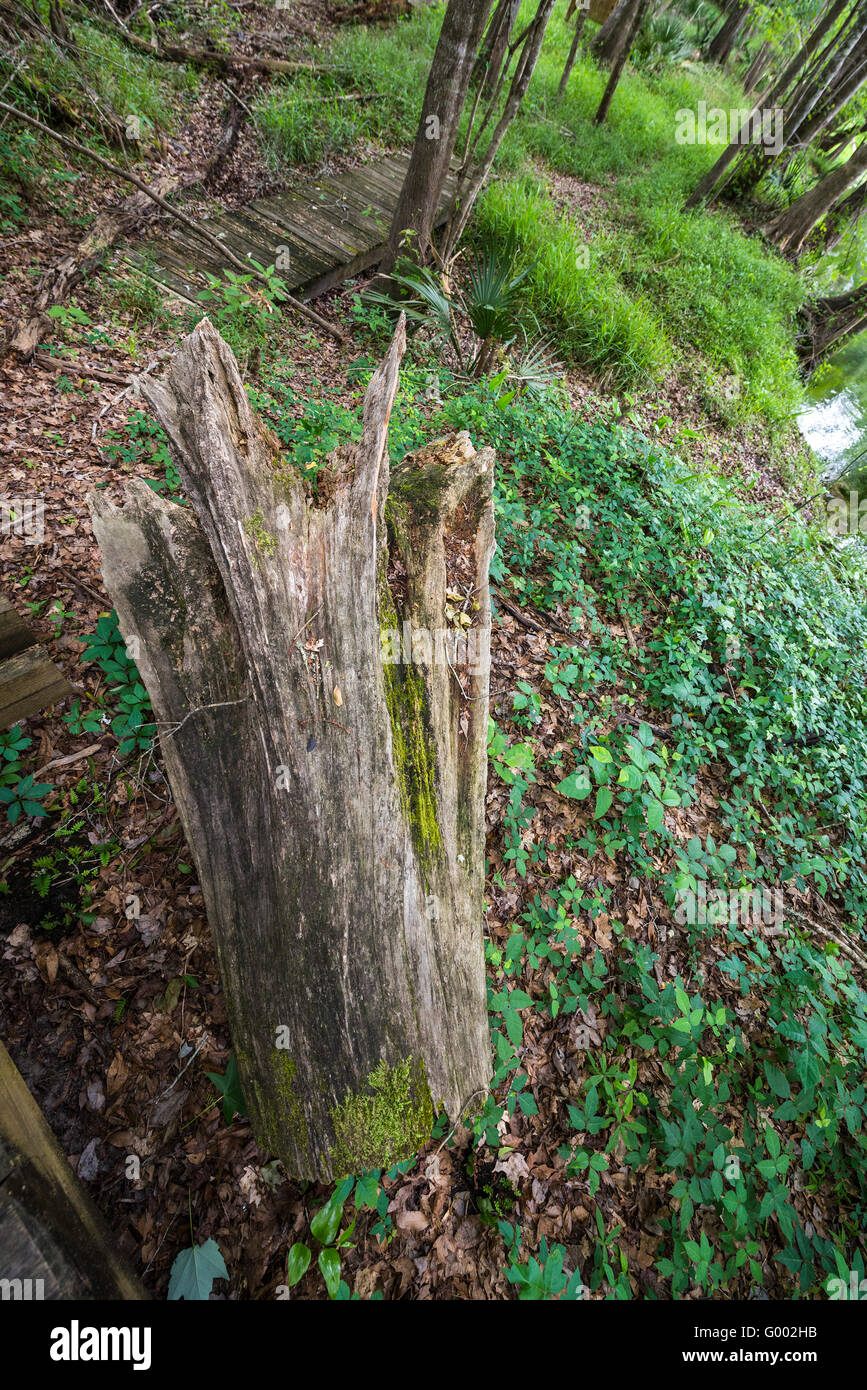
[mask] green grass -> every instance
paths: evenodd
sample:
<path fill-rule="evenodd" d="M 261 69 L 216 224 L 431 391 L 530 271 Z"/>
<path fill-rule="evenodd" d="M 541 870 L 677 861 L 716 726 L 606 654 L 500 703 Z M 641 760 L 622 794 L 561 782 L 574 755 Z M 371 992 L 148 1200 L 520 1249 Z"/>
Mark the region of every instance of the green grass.
<path fill-rule="evenodd" d="M 613 238 L 594 239 L 589 245 L 578 223 L 553 213 L 543 184 L 535 178 L 493 182 L 484 194 L 477 211 L 475 229 L 490 244 L 517 245 L 520 260 L 530 263 L 527 300 L 545 329 L 551 330 L 558 354 L 588 366 L 622 386 L 645 385 L 660 378 L 672 363 L 673 353 L 665 329 L 649 300 L 644 295 L 627 293 L 611 260 L 617 249 Z"/>
<path fill-rule="evenodd" d="M 330 155 L 349 152 L 361 138 L 377 139 L 386 144 L 409 145 L 413 139 L 442 14 L 437 8 L 427 8 L 418 15 L 387 28 L 347 26 L 335 38 L 326 61 L 327 73 L 320 77 L 303 75 L 283 84 L 269 86 L 255 103 L 255 120 L 266 155 L 273 168 L 315 164 Z M 337 98 L 358 93 L 367 100 L 352 103 Z"/>
<path fill-rule="evenodd" d="M 703 100 L 726 107 L 743 105 L 738 83 L 714 69 L 692 64 L 649 74 L 630 67 L 624 73 L 605 126 L 596 129 L 592 121 L 607 78 L 588 58 L 579 59 L 563 99 L 556 92 L 572 33 L 559 11 L 552 20 L 528 96 L 498 156 L 497 176 L 480 200 L 473 235 L 517 245 L 533 267 L 528 284 L 527 303 L 563 358 L 598 372 L 606 384 L 635 388 L 657 382 L 674 368 L 702 385 L 706 400 L 730 419 L 757 415 L 773 425 L 786 425 L 802 401 L 793 342 L 795 313 L 806 293 L 800 277 L 755 237 L 745 234 L 729 210 L 682 213 L 683 201 L 716 156 L 715 148 L 675 144 L 675 112 Z M 349 147 L 362 135 L 405 146 L 412 140 L 442 11 L 433 7 L 388 29 L 354 27 L 341 32 L 331 49 L 329 82 L 349 90 L 377 94 L 376 103 L 309 103 L 312 86 L 307 79 L 270 91 L 257 106 L 257 119 L 271 157 L 304 164 Z M 599 189 L 588 223 L 555 210 L 544 179 L 548 171 L 570 176 Z M 734 378 L 736 385 L 726 401 L 718 382 Z M 579 252 L 588 243 L 590 267 L 579 270 Z"/>
<path fill-rule="evenodd" d="M 139 119 L 143 152 L 157 129 L 169 134 L 178 129 L 186 100 L 199 86 L 196 72 L 143 56 L 94 25 L 85 23 L 69 26 L 81 57 L 81 69 L 56 43 L 32 44 L 10 55 L 0 55 L 0 77 L 9 83 L 4 99 L 50 125 L 57 124 L 48 104 L 48 94 L 56 94 L 79 120 L 68 133 L 116 161 L 119 151 L 106 145 L 89 93 L 93 93 L 105 112 L 114 115 L 125 127 L 130 117 Z M 75 177 L 69 170 L 93 168 L 84 156 L 59 151 L 57 145 L 36 132 L 8 130 L 0 131 L 0 218 L 8 225 L 25 221 L 29 204 L 50 205 L 72 219 L 79 210 L 64 186 Z M 137 147 L 131 142 L 127 148 L 133 153 Z M 22 57 L 27 61 L 16 72 Z"/>
<path fill-rule="evenodd" d="M 275 172 L 296 166 L 315 165 L 328 156 L 347 152 L 366 132 L 368 120 L 362 105 L 341 100 L 338 92 L 329 98 L 316 81 L 305 76 L 290 83 L 270 86 L 263 90 L 254 106 L 254 119 L 268 163 Z"/>
<path fill-rule="evenodd" d="M 738 414 L 760 414 L 775 424 L 790 418 L 802 399 L 793 344 L 794 314 L 806 295 L 801 277 L 755 237 L 745 234 L 732 213 L 720 209 L 684 214 L 683 202 L 719 151 L 710 146 L 680 146 L 674 142 L 675 112 L 704 100 L 727 108 L 744 104 L 738 85 L 710 67 L 680 68 L 651 77 L 634 68 L 626 69 L 604 127 L 591 124 L 606 78 L 589 60 L 577 63 L 565 96 L 558 100 L 556 90 L 568 40 L 559 19 L 554 20 L 523 112 L 509 136 L 506 163 L 517 171 L 528 158 L 600 188 L 605 198 L 598 221 L 598 252 L 601 271 L 616 278 L 619 290 L 615 306 L 633 300 L 649 334 L 661 319 L 675 359 L 692 375 L 726 374 L 738 378 Z M 631 348 L 616 376 L 632 380 L 634 360 L 641 360 L 630 335 L 624 340 Z M 561 295 L 550 308 L 540 298 L 539 311 L 559 318 Z M 593 354 L 583 359 L 597 366 Z"/>

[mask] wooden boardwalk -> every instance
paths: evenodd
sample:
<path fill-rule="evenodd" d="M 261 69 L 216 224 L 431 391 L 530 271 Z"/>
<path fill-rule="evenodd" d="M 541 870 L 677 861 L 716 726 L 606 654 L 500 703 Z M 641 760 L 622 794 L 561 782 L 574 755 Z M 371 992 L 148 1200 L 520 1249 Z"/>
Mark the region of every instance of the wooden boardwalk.
<path fill-rule="evenodd" d="M 338 175 L 302 179 L 292 191 L 261 199 L 244 208 L 217 214 L 202 223 L 242 261 L 252 258 L 265 267 L 277 265 L 277 273 L 296 298 L 308 300 L 371 267 L 381 258 L 387 234 L 408 165 L 409 155 L 397 154 Z M 143 269 L 175 297 L 194 302 L 199 290 L 207 286 L 202 271 L 217 275 L 226 268 L 236 272 L 234 265 L 221 263 L 217 250 L 181 225 L 166 222 L 157 234 L 125 252 L 127 261 Z M 454 173 L 447 177 L 439 220 L 444 220 L 455 191 Z"/>
<path fill-rule="evenodd" d="M 0 594 L 0 731 L 11 727 L 19 721 L 41 712 L 73 692 L 72 687 L 37 642 L 34 635 L 5 597 Z"/>

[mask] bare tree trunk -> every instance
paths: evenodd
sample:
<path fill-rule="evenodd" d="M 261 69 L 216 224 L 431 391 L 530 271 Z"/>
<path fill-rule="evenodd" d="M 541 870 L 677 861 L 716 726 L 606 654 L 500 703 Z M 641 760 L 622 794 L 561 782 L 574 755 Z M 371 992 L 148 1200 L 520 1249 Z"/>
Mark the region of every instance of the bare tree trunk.
<path fill-rule="evenodd" d="M 623 24 L 628 22 L 634 0 L 618 0 L 618 3 L 596 34 L 590 46 L 590 51 L 594 59 L 601 65 L 610 66 L 618 50 L 622 35 Z"/>
<path fill-rule="evenodd" d="M 811 306 L 807 306 L 801 311 L 808 328 L 799 345 L 799 353 L 808 373 L 817 367 L 849 338 L 867 329 L 867 283 L 863 283 L 852 290 L 842 295 L 823 298 Z"/>
<path fill-rule="evenodd" d="M 830 9 L 819 19 L 806 44 L 798 50 L 771 89 L 760 98 L 764 107 L 772 107 L 785 97 L 792 83 L 817 51 L 826 36 L 846 10 L 851 6 L 852 0 L 836 0 Z M 723 177 L 744 149 L 739 139 L 734 139 L 729 145 L 705 176 L 701 180 L 684 205 L 686 209 L 694 208 L 706 202 L 719 188 Z M 752 109 L 748 118 L 748 124 L 761 112 L 757 104 Z"/>
<path fill-rule="evenodd" d="M 867 171 L 867 136 L 845 163 L 839 166 L 799 198 L 765 228 L 765 233 L 782 252 L 794 256 L 799 254 L 814 228 L 834 207 L 838 201 Z"/>
<path fill-rule="evenodd" d="M 177 506 L 134 480 L 119 510 L 100 492 L 89 498 L 106 581 L 126 635 L 139 638 L 139 665 L 161 727 L 165 764 L 198 873 L 217 950 L 244 1093 L 258 1142 L 297 1176 L 320 1179 L 390 1165 L 419 1151 L 441 1106 L 454 1118 L 488 1087 L 490 1067 L 482 941 L 490 611 L 488 571 L 493 545 L 492 450 L 475 451 L 465 432 L 430 445 L 390 472 L 386 436 L 406 339 L 402 317 L 389 352 L 367 389 L 361 442 L 331 454 L 312 487 L 250 407 L 234 356 L 206 318 L 183 343 L 164 383 L 142 380 L 143 392 L 167 434 L 191 506 Z M 473 648 L 444 642 L 446 589 L 460 583 L 478 602 Z"/>
<path fill-rule="evenodd" d="M 707 60 L 724 66 L 730 58 L 735 45 L 745 26 L 749 15 L 749 4 L 742 0 L 733 0 L 723 24 L 712 39 L 707 51 Z"/>
<path fill-rule="evenodd" d="M 599 125 L 605 120 L 635 38 L 642 21 L 649 7 L 650 0 L 633 0 L 633 9 L 630 17 L 625 23 L 620 47 L 614 57 L 611 75 L 594 119 L 594 124 Z"/>
<path fill-rule="evenodd" d="M 863 181 L 833 208 L 826 221 L 826 226 L 822 239 L 822 245 L 825 252 L 834 250 L 848 230 L 856 228 L 867 206 L 867 181 Z"/>
<path fill-rule="evenodd" d="M 565 92 L 577 56 L 580 40 L 584 30 L 587 16 L 587 11 L 583 9 L 578 12 L 571 46 L 558 88 L 558 96 L 562 96 Z"/>
<path fill-rule="evenodd" d="M 555 0 L 540 0 L 533 18 L 524 31 L 522 46 L 503 111 L 483 154 L 478 155 L 476 151 L 480 137 L 494 108 L 490 107 L 475 140 L 473 150 L 461 174 L 454 209 L 443 238 L 442 258 L 446 261 L 454 254 L 479 194 L 488 176 L 503 139 L 518 112 L 536 66 Z"/>
<path fill-rule="evenodd" d="M 521 7 L 521 0 L 500 0 L 487 30 L 473 69 L 471 84 L 480 87 L 481 100 L 488 100 L 496 85 L 508 48 L 515 22 Z"/>
<path fill-rule="evenodd" d="M 444 183 L 454 150 L 460 121 L 477 53 L 491 6 L 491 0 L 449 0 L 429 74 L 420 120 L 406 177 L 399 196 L 388 239 L 388 253 L 382 264 L 383 271 L 390 272 L 408 232 L 416 234 L 412 252 L 423 261 L 427 256 Z"/>
<path fill-rule="evenodd" d="M 49 23 L 51 31 L 64 45 L 72 46 L 72 37 L 69 30 L 60 0 L 49 0 Z"/>
<path fill-rule="evenodd" d="M 766 71 L 773 56 L 773 48 L 771 44 L 766 42 L 759 49 L 749 66 L 743 80 L 744 90 L 748 95 L 753 92 Z"/>

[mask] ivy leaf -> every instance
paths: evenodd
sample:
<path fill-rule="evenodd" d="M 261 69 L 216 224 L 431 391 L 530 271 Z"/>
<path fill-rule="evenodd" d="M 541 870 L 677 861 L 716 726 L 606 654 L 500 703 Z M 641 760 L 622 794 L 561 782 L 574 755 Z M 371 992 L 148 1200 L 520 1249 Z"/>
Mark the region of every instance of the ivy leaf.
<path fill-rule="evenodd" d="M 290 1287 L 296 1285 L 306 1273 L 311 1260 L 311 1251 L 307 1245 L 297 1241 L 290 1249 L 287 1261 L 287 1282 Z"/>
<path fill-rule="evenodd" d="M 223 1097 L 223 1111 L 225 1123 L 231 1123 L 236 1113 L 242 1116 L 247 1114 L 246 1106 L 241 1088 L 236 1057 L 233 1053 L 228 1063 L 225 1074 L 205 1073 Z"/>
<path fill-rule="evenodd" d="M 228 1279 L 228 1273 L 217 1243 L 212 1238 L 198 1246 L 194 1246 L 180 1252 L 173 1263 L 167 1296 L 169 1300 L 208 1301 L 214 1280 L 218 1278 Z"/>
<path fill-rule="evenodd" d="M 343 1201 L 338 1201 L 336 1192 L 324 1206 L 320 1208 L 311 1221 L 311 1232 L 317 1241 L 326 1246 L 331 1245 L 336 1237 L 342 1215 Z"/>
<path fill-rule="evenodd" d="M 334 1248 L 325 1248 L 319 1254 L 318 1261 L 330 1298 L 336 1298 L 340 1282 L 340 1256 Z"/>
<path fill-rule="evenodd" d="M 590 781 L 586 769 L 579 768 L 559 783 L 556 788 L 560 793 L 572 799 L 581 800 L 589 796 L 591 791 Z"/>
<path fill-rule="evenodd" d="M 594 759 L 602 764 L 606 764 L 613 761 L 612 755 L 608 749 L 600 745 L 590 745 L 589 750 Z"/>
<path fill-rule="evenodd" d="M 594 819 L 599 819 L 607 813 L 613 801 L 613 791 L 607 787 L 600 787 L 597 792 L 594 815 Z"/>
<path fill-rule="evenodd" d="M 532 1007 L 534 1001 L 525 991 L 515 987 L 508 996 L 508 1004 L 513 1008 L 520 1009 L 528 1007 Z"/>
<path fill-rule="evenodd" d="M 788 1080 L 782 1071 L 768 1062 L 764 1064 L 765 1077 L 774 1094 L 783 1100 L 788 1099 L 791 1093 Z"/>

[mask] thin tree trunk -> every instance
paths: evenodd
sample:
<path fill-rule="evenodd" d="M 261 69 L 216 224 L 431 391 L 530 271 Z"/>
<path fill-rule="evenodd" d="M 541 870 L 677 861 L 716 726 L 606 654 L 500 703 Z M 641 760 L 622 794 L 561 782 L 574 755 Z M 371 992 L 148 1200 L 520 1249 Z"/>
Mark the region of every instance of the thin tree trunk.
<path fill-rule="evenodd" d="M 499 0 L 473 68 L 471 85 L 479 88 L 481 101 L 487 101 L 496 86 L 509 45 L 515 22 L 521 7 L 521 0 Z"/>
<path fill-rule="evenodd" d="M 798 50 L 773 86 L 752 109 L 748 118 L 748 125 L 761 111 L 762 107 L 770 108 L 777 104 L 789 90 L 791 84 L 806 65 L 837 21 L 851 4 L 851 0 L 838 0 L 817 23 L 803 48 Z M 687 210 L 704 204 L 719 188 L 723 177 L 742 151 L 743 147 L 739 140 L 734 139 L 699 183 L 684 205 Z"/>
<path fill-rule="evenodd" d="M 749 66 L 743 80 L 744 90 L 748 95 L 752 93 L 762 78 L 773 56 L 773 46 L 766 41 L 759 49 Z"/>
<path fill-rule="evenodd" d="M 315 492 L 250 406 L 233 355 L 207 318 L 184 340 L 164 383 L 142 380 L 143 393 L 164 427 L 191 506 L 176 506 L 137 480 L 128 484 L 122 510 L 98 492 L 89 497 L 106 582 L 125 634 L 139 639 L 140 669 L 162 729 L 161 747 L 214 935 L 244 1095 L 258 1142 L 298 1177 L 322 1179 L 388 1166 L 419 1152 L 441 1107 L 455 1120 L 486 1091 L 491 1071 L 482 941 L 490 616 L 488 569 L 493 546 L 493 451 L 475 452 L 465 431 L 438 441 L 389 470 L 386 436 L 406 339 L 402 316 L 391 349 L 367 388 L 361 443 L 337 450 L 318 471 Z M 444 640 L 446 589 L 460 581 L 477 601 L 474 647 L 464 652 Z"/>
<path fill-rule="evenodd" d="M 603 123 L 606 118 L 636 35 L 650 4 L 650 0 L 634 0 L 632 13 L 629 20 L 625 21 L 623 34 L 620 47 L 614 57 L 611 74 L 593 123 L 598 126 Z"/>
<path fill-rule="evenodd" d="M 429 74 L 420 120 L 406 177 L 400 193 L 388 236 L 388 251 L 381 268 L 386 272 L 391 270 L 408 233 L 416 234 L 412 252 L 423 262 L 427 257 L 443 187 L 455 146 L 460 121 L 476 56 L 491 6 L 491 0 L 449 0 Z"/>
<path fill-rule="evenodd" d="M 570 50 L 563 71 L 558 88 L 558 96 L 562 97 L 565 92 L 577 56 L 580 40 L 584 30 L 588 11 L 582 9 L 578 14 Z"/>
<path fill-rule="evenodd" d="M 72 37 L 69 30 L 60 0 L 49 0 L 49 23 L 51 31 L 57 39 L 67 46 L 72 47 Z"/>
<path fill-rule="evenodd" d="M 634 0 L 619 0 L 617 4 L 607 19 L 600 27 L 590 45 L 591 56 L 601 65 L 610 66 L 619 48 L 623 24 L 628 22 Z"/>
<path fill-rule="evenodd" d="M 462 172 L 453 212 L 443 238 L 442 258 L 445 262 L 454 254 L 479 194 L 488 176 L 503 139 L 518 112 L 536 66 L 555 0 L 539 0 L 535 15 L 525 31 L 523 44 L 503 111 L 484 153 L 478 158 L 474 154 L 470 163 Z M 487 117 L 481 128 L 485 128 Z"/>
<path fill-rule="evenodd" d="M 707 51 L 707 60 L 724 66 L 729 60 L 735 45 L 743 30 L 749 16 L 749 5 L 743 0 L 733 0 L 729 12 L 720 28 L 712 39 Z"/>
<path fill-rule="evenodd" d="M 765 234 L 784 253 L 797 257 L 817 224 L 829 213 L 843 196 L 867 171 L 867 136 L 845 163 L 839 166 L 799 198 L 765 228 Z"/>

